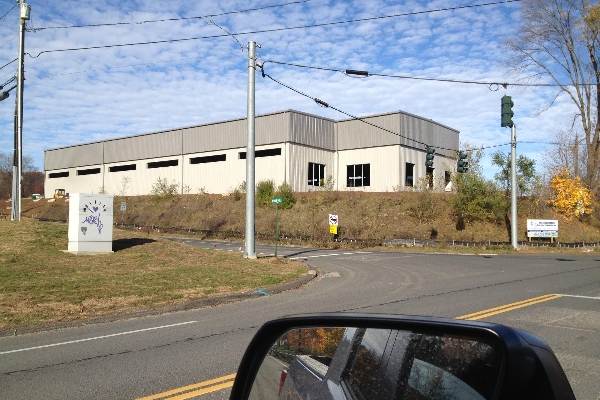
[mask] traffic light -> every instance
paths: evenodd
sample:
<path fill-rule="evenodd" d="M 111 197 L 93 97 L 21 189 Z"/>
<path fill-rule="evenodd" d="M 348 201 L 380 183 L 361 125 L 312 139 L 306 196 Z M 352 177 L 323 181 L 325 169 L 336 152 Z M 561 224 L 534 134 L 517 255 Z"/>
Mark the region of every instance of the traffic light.
<path fill-rule="evenodd" d="M 466 173 L 468 170 L 468 161 L 466 160 L 467 156 L 467 152 L 460 151 L 458 156 L 457 167 L 457 172 L 460 173 Z"/>
<path fill-rule="evenodd" d="M 427 147 L 426 161 L 425 163 L 426 167 L 431 168 L 433 168 L 433 164 L 434 160 L 435 149 L 431 147 Z"/>
<path fill-rule="evenodd" d="M 9 97 L 9 92 L 7 91 L 0 93 L 0 101 L 4 100 Z"/>
<path fill-rule="evenodd" d="M 515 115 L 511 108 L 515 105 L 514 104 L 510 96 L 504 95 L 501 100 L 501 127 L 513 127 L 514 124 L 511 118 Z"/>

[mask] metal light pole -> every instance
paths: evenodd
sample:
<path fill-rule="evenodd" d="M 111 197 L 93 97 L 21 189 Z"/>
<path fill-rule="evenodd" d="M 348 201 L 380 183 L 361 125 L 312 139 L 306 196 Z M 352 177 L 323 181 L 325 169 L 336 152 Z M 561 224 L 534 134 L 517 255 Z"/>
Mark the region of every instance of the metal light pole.
<path fill-rule="evenodd" d="M 17 83 L 16 104 L 15 134 L 16 146 L 16 150 L 14 155 L 12 207 L 11 220 L 21 220 L 22 180 L 22 135 L 23 113 L 23 85 L 24 81 L 23 70 L 24 42 L 25 38 L 25 21 L 30 19 L 30 6 L 24 3 L 23 0 L 19 0 L 20 15 L 19 28 L 19 40 L 18 63 Z"/>
<path fill-rule="evenodd" d="M 518 220 L 517 217 L 517 189 L 516 166 L 516 124 L 513 123 L 511 130 L 511 240 L 513 248 L 518 250 L 517 231 Z"/>
<path fill-rule="evenodd" d="M 256 63 L 255 56 L 256 46 L 261 47 L 253 41 L 249 41 L 248 46 L 248 94 L 247 117 L 247 139 L 246 162 L 246 218 L 245 241 L 245 247 L 244 258 L 256 258 L 255 249 L 255 69 Z"/>

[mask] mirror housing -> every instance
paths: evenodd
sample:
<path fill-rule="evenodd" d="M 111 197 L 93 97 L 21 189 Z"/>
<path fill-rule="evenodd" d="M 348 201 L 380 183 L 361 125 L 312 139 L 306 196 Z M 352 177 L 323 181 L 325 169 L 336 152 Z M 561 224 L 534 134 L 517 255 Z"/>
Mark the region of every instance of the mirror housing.
<path fill-rule="evenodd" d="M 249 398 L 254 382 L 263 361 L 276 342 L 288 331 L 299 328 L 336 328 L 343 327 L 398 330 L 424 333 L 441 336 L 450 336 L 467 337 L 483 341 L 494 341 L 503 356 L 503 360 L 494 399 L 576 399 L 564 372 L 552 350 L 544 340 L 533 334 L 502 325 L 489 323 L 419 316 L 408 316 L 381 314 L 330 313 L 300 315 L 285 317 L 267 322 L 257 332 L 247 348 L 239 366 L 229 399 L 244 400 Z"/>

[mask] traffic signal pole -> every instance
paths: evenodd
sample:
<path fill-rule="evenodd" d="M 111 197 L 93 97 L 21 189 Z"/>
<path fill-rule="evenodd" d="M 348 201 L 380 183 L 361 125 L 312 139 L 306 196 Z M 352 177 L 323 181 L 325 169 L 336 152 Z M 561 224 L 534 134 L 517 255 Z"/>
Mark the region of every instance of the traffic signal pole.
<path fill-rule="evenodd" d="M 514 249 L 518 249 L 518 245 L 517 236 L 518 233 L 517 228 L 518 224 L 517 215 L 517 188 L 516 165 L 516 124 L 513 123 L 511 129 L 511 239 L 512 245 Z"/>

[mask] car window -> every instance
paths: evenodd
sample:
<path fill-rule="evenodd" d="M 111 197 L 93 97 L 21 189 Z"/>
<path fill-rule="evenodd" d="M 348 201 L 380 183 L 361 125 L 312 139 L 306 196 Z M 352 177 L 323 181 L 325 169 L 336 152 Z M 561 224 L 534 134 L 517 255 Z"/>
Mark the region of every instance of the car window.
<path fill-rule="evenodd" d="M 373 392 L 378 392 L 381 386 L 381 377 L 386 368 L 386 364 L 384 356 L 390 343 L 391 330 L 375 329 L 359 330 L 355 342 L 355 346 L 344 373 L 343 379 L 346 389 L 350 391 L 355 398 L 362 400 L 380 397 Z"/>

